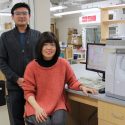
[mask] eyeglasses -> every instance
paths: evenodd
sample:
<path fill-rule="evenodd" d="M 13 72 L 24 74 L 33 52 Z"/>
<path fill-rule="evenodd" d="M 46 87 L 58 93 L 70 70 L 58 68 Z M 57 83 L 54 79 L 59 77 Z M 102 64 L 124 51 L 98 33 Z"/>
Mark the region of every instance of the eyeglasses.
<path fill-rule="evenodd" d="M 24 15 L 25 16 L 29 14 L 27 11 L 21 12 L 15 11 L 14 14 L 18 16 L 19 15 Z"/>

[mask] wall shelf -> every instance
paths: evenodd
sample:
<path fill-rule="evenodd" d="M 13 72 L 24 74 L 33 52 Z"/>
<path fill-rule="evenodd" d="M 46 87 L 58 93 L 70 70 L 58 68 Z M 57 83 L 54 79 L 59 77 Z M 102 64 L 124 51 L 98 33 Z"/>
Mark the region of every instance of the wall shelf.
<path fill-rule="evenodd" d="M 107 25 L 120 23 L 125 23 L 125 20 L 106 20 L 108 21 L 104 21 L 101 23 L 107 24 Z"/>
<path fill-rule="evenodd" d="M 124 24 L 125 22 L 125 20 L 109 20 L 109 10 L 120 9 L 121 9 L 125 8 L 125 4 L 120 4 L 122 5 L 118 5 L 102 8 L 101 9 L 101 43 L 106 43 L 106 39 L 109 38 L 109 25 L 114 24 Z"/>
<path fill-rule="evenodd" d="M 125 8 L 125 4 L 120 4 L 122 5 L 117 5 L 106 7 L 100 9 L 104 10 L 110 10 L 117 9 L 121 9 Z"/>

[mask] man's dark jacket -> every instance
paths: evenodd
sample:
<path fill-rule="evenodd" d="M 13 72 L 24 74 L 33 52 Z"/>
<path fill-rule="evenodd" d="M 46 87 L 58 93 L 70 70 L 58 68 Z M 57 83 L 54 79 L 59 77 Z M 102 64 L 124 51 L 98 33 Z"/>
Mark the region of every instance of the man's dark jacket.
<path fill-rule="evenodd" d="M 5 74 L 7 81 L 7 86 L 8 90 L 16 90 L 20 89 L 20 88 L 16 82 L 19 77 L 23 77 L 26 66 L 31 60 L 35 58 L 35 47 L 37 42 L 40 37 L 41 32 L 31 29 L 28 26 L 26 33 L 26 37 L 24 49 L 23 50 L 19 42 L 19 33 L 17 29 L 18 28 L 15 28 L 2 34 L 0 38 L 0 70 Z"/>

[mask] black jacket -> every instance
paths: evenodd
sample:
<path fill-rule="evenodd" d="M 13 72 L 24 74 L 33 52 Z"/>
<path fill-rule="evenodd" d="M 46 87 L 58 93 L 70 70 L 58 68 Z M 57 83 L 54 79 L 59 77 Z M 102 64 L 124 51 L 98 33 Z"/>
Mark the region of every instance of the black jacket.
<path fill-rule="evenodd" d="M 0 67 L 1 71 L 5 74 L 7 81 L 7 88 L 11 90 L 16 90 L 20 89 L 16 82 L 19 77 L 23 77 L 26 65 L 33 59 L 35 58 L 35 48 L 36 42 L 37 42 L 39 38 L 41 33 L 38 31 L 31 29 L 28 26 L 26 33 L 26 37 L 25 46 L 23 50 L 21 47 L 19 41 L 19 33 L 17 29 L 18 28 L 15 28 L 2 34 L 0 38 Z"/>

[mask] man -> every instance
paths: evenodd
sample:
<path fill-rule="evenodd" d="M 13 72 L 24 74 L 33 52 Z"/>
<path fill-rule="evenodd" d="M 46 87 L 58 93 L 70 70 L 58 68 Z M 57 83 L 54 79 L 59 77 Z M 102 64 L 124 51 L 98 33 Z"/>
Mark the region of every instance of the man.
<path fill-rule="evenodd" d="M 23 91 L 21 87 L 24 80 L 23 76 L 26 65 L 35 57 L 35 51 L 34 53 L 36 43 L 39 38 L 41 33 L 38 31 L 31 29 L 30 28 L 28 24 L 30 17 L 30 7 L 25 3 L 18 3 L 14 5 L 11 10 L 12 18 L 14 20 L 15 24 L 15 28 L 9 31 L 3 33 L 0 38 L 0 68 L 6 77 L 7 83 L 8 96 L 7 97 L 7 103 L 10 121 L 11 125 L 25 125 L 23 117 L 24 113 L 24 103 L 25 103 Z"/>

